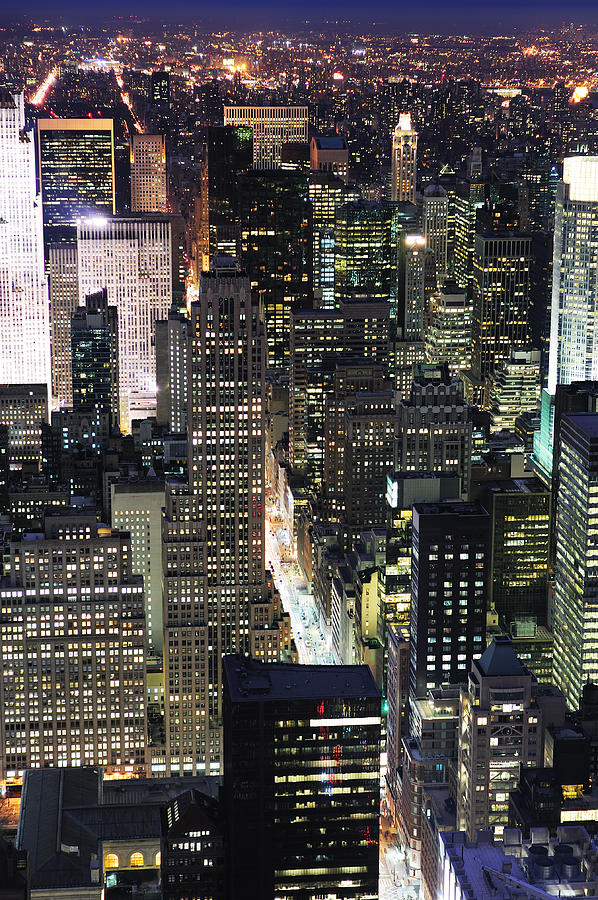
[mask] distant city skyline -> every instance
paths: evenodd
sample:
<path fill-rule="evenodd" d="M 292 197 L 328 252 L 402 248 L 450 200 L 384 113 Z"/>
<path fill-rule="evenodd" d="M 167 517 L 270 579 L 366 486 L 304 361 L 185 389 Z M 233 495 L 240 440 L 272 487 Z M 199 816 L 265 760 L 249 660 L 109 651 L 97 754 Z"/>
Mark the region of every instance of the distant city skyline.
<path fill-rule="evenodd" d="M 484 5 L 469 0 L 448 6 L 440 0 L 434 0 L 419 9 L 408 2 L 394 3 L 389 0 L 377 0 L 366 7 L 354 0 L 326 4 L 324 8 L 310 0 L 299 5 L 282 7 L 271 0 L 260 0 L 250 5 L 240 2 L 228 3 L 226 10 L 216 9 L 211 4 L 177 0 L 166 8 L 155 0 L 129 2 L 127 15 L 122 14 L 122 4 L 112 0 L 95 7 L 83 8 L 72 0 L 52 5 L 52 21 L 72 26 L 85 23 L 112 22 L 130 18 L 151 23 L 153 18 L 161 24 L 189 22 L 200 26 L 236 30 L 249 28 L 253 30 L 305 26 L 321 26 L 381 30 L 388 28 L 432 34 L 480 33 L 491 34 L 556 27 L 564 23 L 598 27 L 598 16 L 594 0 L 577 0 L 564 4 L 555 0 L 522 0 L 496 0 Z M 28 16 L 48 21 L 49 7 L 40 0 L 30 0 L 22 7 L 10 6 L 0 14 L 0 23 L 15 23 Z"/>

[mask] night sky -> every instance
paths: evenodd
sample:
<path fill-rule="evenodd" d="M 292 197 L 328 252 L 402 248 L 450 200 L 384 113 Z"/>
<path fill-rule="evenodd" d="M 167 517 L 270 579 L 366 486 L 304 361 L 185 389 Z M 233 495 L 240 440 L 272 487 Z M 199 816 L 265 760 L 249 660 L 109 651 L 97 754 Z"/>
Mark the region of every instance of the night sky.
<path fill-rule="evenodd" d="M 41 0 L 27 0 L 23 5 L 10 0 L 5 4 L 0 3 L 0 21 L 8 21 L 26 14 L 71 25 L 86 21 L 103 21 L 132 14 L 150 17 L 160 22 L 191 21 L 207 27 L 230 28 L 282 28 L 286 25 L 296 27 L 310 17 L 312 25 L 339 20 L 339 25 L 390 26 L 395 30 L 420 30 L 425 33 L 446 32 L 483 32 L 496 34 L 517 29 L 542 26 L 555 27 L 564 22 L 598 24 L 598 0 L 447 0 L 427 0 L 421 3 L 398 0 L 303 0 L 299 3 L 286 3 L 273 0 L 233 0 L 225 3 L 153 0 L 101 0 L 96 4 L 81 4 L 80 0 L 48 3 Z"/>

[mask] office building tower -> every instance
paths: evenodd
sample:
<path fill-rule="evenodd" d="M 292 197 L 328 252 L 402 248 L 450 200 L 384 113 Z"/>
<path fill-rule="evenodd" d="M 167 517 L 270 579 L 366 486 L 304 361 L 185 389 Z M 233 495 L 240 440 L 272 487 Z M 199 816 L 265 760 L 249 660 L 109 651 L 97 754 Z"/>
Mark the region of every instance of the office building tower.
<path fill-rule="evenodd" d="M 491 430 L 509 430 L 513 431 L 517 417 L 526 413 L 538 414 L 540 404 L 540 377 L 541 355 L 539 350 L 520 349 L 511 351 L 509 358 L 501 361 L 486 378 L 484 407 L 489 410 L 491 418 Z"/>
<path fill-rule="evenodd" d="M 272 369 L 289 369 L 289 339 L 291 310 L 304 307 L 311 297 L 312 259 L 311 209 L 308 193 L 308 181 L 305 176 L 284 172 L 246 174 L 239 179 L 240 201 L 240 260 L 250 279 L 252 290 L 263 306 L 267 341 L 268 367 Z"/>
<path fill-rule="evenodd" d="M 547 389 L 542 391 L 541 408 L 541 428 L 534 440 L 534 461 L 541 476 L 549 481 L 553 470 L 554 396 L 558 385 L 567 385 L 574 381 L 595 380 L 598 376 L 598 351 L 594 332 L 595 302 L 592 284 L 598 260 L 598 250 L 588 237 L 598 226 L 598 157 L 567 157 L 563 164 L 563 178 L 558 187 L 556 203 L 549 360 Z"/>
<path fill-rule="evenodd" d="M 419 876 L 424 865 L 423 852 L 425 810 L 424 805 L 424 794 L 436 790 L 442 791 L 447 800 L 445 812 L 454 816 L 454 803 L 448 802 L 450 774 L 457 761 L 460 690 L 458 685 L 445 685 L 429 692 L 421 699 L 412 699 L 410 705 L 410 728 L 408 734 L 403 737 L 401 749 L 400 770 L 396 777 L 399 788 L 395 818 L 402 843 L 407 853 L 406 864 L 411 875 Z"/>
<path fill-rule="evenodd" d="M 38 153 L 44 229 L 44 242 L 47 254 L 51 243 L 75 242 L 78 219 L 95 215 L 113 215 L 116 211 L 114 137 L 113 119 L 100 118 L 48 118 L 38 120 Z"/>
<path fill-rule="evenodd" d="M 398 124 L 394 131 L 392 141 L 391 174 L 391 201 L 406 201 L 415 204 L 417 172 L 417 144 L 418 136 L 413 126 L 410 113 L 401 113 Z"/>
<path fill-rule="evenodd" d="M 168 213 L 167 192 L 166 159 L 166 140 L 163 134 L 133 133 L 131 139 L 131 213 Z"/>
<path fill-rule="evenodd" d="M 426 238 L 420 234 L 408 234 L 403 237 L 399 243 L 397 320 L 399 334 L 402 340 L 418 342 L 423 341 L 424 325 L 426 314 L 426 291 L 425 287 L 426 273 Z"/>
<path fill-rule="evenodd" d="M 280 167 L 282 147 L 284 143 L 308 143 L 308 106 L 228 106 L 224 106 L 224 125 L 247 126 L 253 130 L 253 169 L 275 169 Z"/>
<path fill-rule="evenodd" d="M 173 278 L 172 270 L 171 221 L 164 217 L 148 219 L 85 219 L 78 224 L 77 235 L 79 297 L 82 304 L 86 295 L 105 287 L 109 304 L 117 307 L 119 328 L 120 418 L 121 428 L 129 431 L 132 414 L 139 410 L 139 418 L 146 418 L 148 406 L 155 406 L 156 380 L 154 341 L 156 321 L 167 316 L 172 300 Z"/>
<path fill-rule="evenodd" d="M 380 695 L 368 666 L 313 666 L 267 665 L 228 655 L 224 662 L 225 688 L 224 731 L 224 805 L 229 853 L 235 864 L 228 867 L 227 898 L 241 897 L 249 880 L 255 895 L 266 900 L 332 894 L 344 900 L 378 896 L 379 763 L 380 721 Z"/>
<path fill-rule="evenodd" d="M 337 177 L 347 184 L 349 175 L 348 158 L 349 156 L 347 142 L 345 138 L 341 136 L 335 137 L 313 136 L 310 143 L 310 167 L 313 172 L 330 173 Z"/>
<path fill-rule="evenodd" d="M 95 513 L 78 514 L 66 509 L 63 514 L 46 517 L 44 532 L 10 542 L 8 575 L 0 590 L 3 612 L 0 647 L 3 708 L 0 717 L 0 778 L 20 776 L 26 768 L 77 766 L 103 766 L 108 773 L 136 773 L 145 771 L 146 725 L 145 681 L 145 621 L 142 579 L 132 574 L 129 535 L 98 524 Z"/>
<path fill-rule="evenodd" d="M 161 520 L 165 499 L 165 489 L 163 481 L 148 478 L 143 480 L 117 482 L 110 485 L 112 527 L 130 534 L 131 571 L 143 577 L 146 624 L 146 652 L 153 656 L 162 654 L 163 644 L 162 573 Z"/>
<path fill-rule="evenodd" d="M 187 422 L 188 388 L 187 372 L 188 326 L 189 321 L 185 313 L 179 310 L 178 305 L 173 305 L 168 314 L 168 319 L 156 321 L 156 362 L 157 406 L 156 420 L 157 424 L 166 426 L 172 433 L 181 433 L 186 431 Z"/>
<path fill-rule="evenodd" d="M 84 307 L 79 307 L 72 316 L 71 325 L 72 388 L 74 411 L 93 410 L 100 413 L 109 413 L 113 426 L 118 427 L 119 417 L 119 345 L 118 316 L 116 307 L 108 305 L 107 290 L 102 290 L 86 296 Z"/>
<path fill-rule="evenodd" d="M 389 307 L 387 303 L 364 300 L 341 300 L 336 311 L 324 309 L 310 310 L 298 310 L 291 315 L 289 387 L 289 460 L 293 468 L 308 474 L 316 485 L 321 480 L 326 434 L 324 418 L 325 394 L 332 388 L 336 367 L 340 357 L 355 358 L 355 363 L 370 361 L 386 367 L 388 360 L 389 332 Z"/>
<path fill-rule="evenodd" d="M 598 249 L 589 237 L 598 226 L 598 157 L 580 157 L 565 158 L 563 169 L 563 179 L 558 188 L 555 223 L 553 282 L 548 389 L 551 394 L 555 393 L 557 384 L 568 384 L 573 381 L 598 380 L 598 336 L 595 332 L 595 294 L 593 290 L 593 274 L 598 264 Z"/>
<path fill-rule="evenodd" d="M 428 247 L 433 251 L 436 264 L 437 284 L 441 286 L 448 271 L 448 238 L 449 204 L 447 191 L 440 185 L 431 184 L 425 189 L 423 195 L 423 211 L 422 215 L 423 233 Z"/>
<path fill-rule="evenodd" d="M 159 105 L 169 105 L 171 100 L 170 93 L 170 73 L 167 71 L 162 71 L 156 70 L 151 73 L 150 80 L 150 102 Z"/>
<path fill-rule="evenodd" d="M 472 305 L 465 290 L 460 288 L 455 281 L 445 280 L 432 309 L 429 326 L 426 330 L 426 359 L 428 363 L 435 364 L 447 363 L 450 376 L 457 376 L 459 372 L 468 369 L 471 364 L 471 345 Z"/>
<path fill-rule="evenodd" d="M 447 682 L 456 683 L 464 681 L 472 661 L 480 655 L 485 645 L 490 548 L 489 515 L 479 503 L 445 501 L 438 503 L 416 503 L 413 508 L 410 631 L 410 696 L 414 698 L 426 697 L 428 690 Z"/>
<path fill-rule="evenodd" d="M 71 324 L 71 320 L 79 301 L 77 254 L 76 245 L 62 244 L 51 244 L 49 248 L 49 278 L 52 396 L 59 407 L 72 405 Z"/>
<path fill-rule="evenodd" d="M 265 573 L 265 521 L 264 420 L 265 360 L 264 334 L 257 305 L 253 305 L 249 279 L 232 268 L 203 274 L 199 303 L 192 304 L 189 331 L 189 405 L 188 409 L 189 485 L 175 481 L 167 483 L 166 509 L 163 519 L 165 724 L 167 744 L 167 764 L 171 772 L 218 774 L 221 768 L 222 655 L 231 652 L 249 653 L 258 646 L 265 659 L 280 658 L 280 601 Z"/>
<path fill-rule="evenodd" d="M 4 88 L 0 88 L 0 255 L 2 267 L 0 274 L 0 384 L 46 384 L 50 390 L 50 339 L 47 285 L 44 275 L 43 240 L 41 209 L 36 188 L 35 147 L 31 133 L 26 128 L 23 94 L 13 94 Z"/>
<path fill-rule="evenodd" d="M 548 587 L 550 550 L 551 493 L 538 478 L 517 478 L 513 479 L 482 481 L 472 487 L 472 494 L 479 498 L 491 518 L 490 603 L 503 623 L 509 626 L 517 620 L 530 619 L 543 626 L 547 621 Z"/>
<path fill-rule="evenodd" d="M 0 384 L 0 426 L 8 427 L 8 452 L 10 469 L 21 469 L 24 463 L 41 463 L 42 423 L 48 422 L 49 414 L 47 384 Z"/>
<path fill-rule="evenodd" d="M 332 387 L 325 396 L 324 442 L 324 470 L 322 500 L 328 519 L 342 523 L 348 549 L 351 545 L 351 538 L 366 528 L 385 525 L 384 497 L 386 489 L 386 475 L 393 469 L 394 439 L 396 428 L 396 397 L 384 368 L 377 364 L 367 364 L 349 359 L 336 365 Z"/>
<path fill-rule="evenodd" d="M 477 180 L 459 181 L 451 192 L 449 203 L 449 218 L 454 232 L 452 270 L 455 279 L 460 287 L 467 288 L 473 285 L 473 262 L 478 212 L 483 208 L 486 201 L 486 188 L 483 182 Z"/>
<path fill-rule="evenodd" d="M 467 494 L 471 473 L 472 437 L 473 427 L 469 417 L 469 410 L 464 398 L 463 385 L 460 379 L 450 376 L 446 364 L 437 366 L 423 365 L 417 368 L 409 396 L 402 399 L 398 408 L 397 437 L 395 457 L 395 469 L 406 472 L 457 472 L 461 478 L 463 495 Z"/>
<path fill-rule="evenodd" d="M 478 830 L 492 828 L 495 835 L 501 836 L 509 820 L 509 793 L 517 788 L 522 770 L 543 763 L 544 727 L 552 721 L 564 723 L 565 706 L 562 696 L 553 689 L 543 696 L 538 690 L 535 676 L 517 659 L 509 635 L 497 635 L 472 666 L 467 686 L 462 688 L 460 710 L 457 809 L 459 826 L 466 831 L 469 838 L 474 838 Z"/>
<path fill-rule="evenodd" d="M 336 211 L 335 226 L 335 300 L 346 299 L 356 296 L 385 300 L 391 304 L 391 316 L 396 312 L 397 298 L 399 222 L 399 213 L 391 202 L 361 200 L 343 205 Z"/>
<path fill-rule="evenodd" d="M 492 372 L 498 363 L 509 358 L 512 349 L 523 349 L 528 345 L 530 332 L 530 304 L 529 287 L 531 256 L 531 236 L 509 234 L 477 234 L 475 238 L 472 338 L 472 367 L 476 377 L 483 379 Z"/>
<path fill-rule="evenodd" d="M 561 418 L 559 432 L 558 492 L 556 496 L 556 549 L 553 612 L 555 637 L 554 674 L 555 681 L 565 695 L 569 708 L 578 709 L 584 683 L 598 681 L 598 656 L 594 636 L 594 603 L 595 557 L 593 527 L 598 496 L 598 415 L 590 413 L 565 415 Z"/>
<path fill-rule="evenodd" d="M 334 174 L 311 170 L 309 177 L 309 198 L 312 209 L 312 225 L 313 247 L 312 255 L 314 296 L 319 298 L 323 309 L 333 309 L 335 305 L 334 294 L 335 222 L 336 212 L 344 203 L 360 199 L 357 190 L 348 187 Z"/>
<path fill-rule="evenodd" d="M 192 240 L 194 245 L 192 254 L 195 262 L 194 274 L 197 285 L 202 271 L 209 270 L 211 262 L 217 253 L 239 256 L 239 192 L 238 188 L 239 174 L 250 171 L 253 159 L 251 127 L 243 126 L 211 126 L 207 130 L 201 167 L 200 196 L 195 201 L 193 221 L 194 229 Z"/>

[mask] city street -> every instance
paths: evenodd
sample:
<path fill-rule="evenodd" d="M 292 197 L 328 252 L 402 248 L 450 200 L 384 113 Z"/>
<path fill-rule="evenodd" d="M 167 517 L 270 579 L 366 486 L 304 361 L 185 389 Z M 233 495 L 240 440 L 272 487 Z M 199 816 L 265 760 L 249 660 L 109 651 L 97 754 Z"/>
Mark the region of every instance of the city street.
<path fill-rule="evenodd" d="M 269 523 L 266 528 L 266 562 L 272 573 L 277 587 L 280 592 L 284 609 L 289 612 L 300 663 L 307 664 L 333 664 L 334 660 L 330 648 L 330 635 L 325 633 L 318 624 L 314 598 L 301 577 L 297 562 L 281 561 L 280 547 L 275 527 Z"/>

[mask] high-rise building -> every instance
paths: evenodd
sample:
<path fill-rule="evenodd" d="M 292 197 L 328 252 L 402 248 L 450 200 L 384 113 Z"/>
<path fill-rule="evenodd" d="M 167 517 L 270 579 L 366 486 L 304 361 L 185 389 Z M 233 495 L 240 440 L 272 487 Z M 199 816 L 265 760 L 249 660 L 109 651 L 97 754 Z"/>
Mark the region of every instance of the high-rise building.
<path fill-rule="evenodd" d="M 508 359 L 502 360 L 486 378 L 484 406 L 490 411 L 492 430 L 513 430 L 517 417 L 525 413 L 538 414 L 540 402 L 540 376 L 541 354 L 539 350 L 513 349 Z"/>
<path fill-rule="evenodd" d="M 51 382 L 50 361 L 50 337 L 47 284 L 44 275 L 42 213 L 36 188 L 35 147 L 31 133 L 26 126 L 23 94 L 14 94 L 0 87 L 0 257 L 2 261 L 0 273 L 0 384 L 46 384 L 49 391 Z"/>
<path fill-rule="evenodd" d="M 517 619 L 532 619 L 541 625 L 546 624 L 547 616 L 550 547 L 551 493 L 537 478 L 519 478 L 481 482 L 471 488 L 488 512 L 491 520 L 490 604 L 507 627 Z"/>
<path fill-rule="evenodd" d="M 417 147 L 418 135 L 413 126 L 410 113 L 401 113 L 398 124 L 394 130 L 392 142 L 391 177 L 391 201 L 407 201 L 415 204 L 417 173 Z"/>
<path fill-rule="evenodd" d="M 121 428 L 129 430 L 132 413 L 139 408 L 142 418 L 146 417 L 145 407 L 156 403 L 155 322 L 167 316 L 172 302 L 172 259 L 173 255 L 171 222 L 168 218 L 157 216 L 150 219 L 88 219 L 80 221 L 77 231 L 78 277 L 80 303 L 90 293 L 106 288 L 109 305 L 117 306 L 119 327 L 120 415 Z"/>
<path fill-rule="evenodd" d="M 472 666 L 467 687 L 461 690 L 457 802 L 459 826 L 465 830 L 469 838 L 474 838 L 478 830 L 491 828 L 500 836 L 509 820 L 509 793 L 517 788 L 522 770 L 527 767 L 535 767 L 543 762 L 544 728 L 551 720 L 563 725 L 565 709 L 562 696 L 557 691 L 545 697 L 538 693 L 535 676 L 517 659 L 509 635 L 497 635 Z"/>
<path fill-rule="evenodd" d="M 267 341 L 268 367 L 274 369 L 287 369 L 289 364 L 289 338 L 291 309 L 304 307 L 311 296 L 312 259 L 311 209 L 308 193 L 308 181 L 305 176 L 284 172 L 246 174 L 240 178 L 240 218 L 241 262 L 250 279 L 251 287 L 263 306 Z"/>
<path fill-rule="evenodd" d="M 341 357 L 356 357 L 358 361 L 369 360 L 386 367 L 388 359 L 389 307 L 387 303 L 364 300 L 340 300 L 337 310 L 298 310 L 291 315 L 289 389 L 289 459 L 293 468 L 306 472 L 311 471 L 316 485 L 321 478 L 326 435 L 324 416 L 325 394 L 332 388 L 336 366 Z"/>
<path fill-rule="evenodd" d="M 397 319 L 398 332 L 402 340 L 407 341 L 419 342 L 423 340 L 426 311 L 426 238 L 420 234 L 406 234 L 399 243 Z"/>
<path fill-rule="evenodd" d="M 24 463 L 41 463 L 42 423 L 47 422 L 49 414 L 47 388 L 45 384 L 0 384 L 0 426 L 8 427 L 8 455 L 11 468 L 21 468 Z"/>
<path fill-rule="evenodd" d="M 357 296 L 385 300 L 391 303 L 391 315 L 396 312 L 398 281 L 398 261 L 399 215 L 396 207 L 391 202 L 362 200 L 345 204 L 337 209 L 335 221 L 335 296 L 336 300 Z"/>
<path fill-rule="evenodd" d="M 201 167 L 200 196 L 195 200 L 194 213 L 193 255 L 195 262 L 195 277 L 198 285 L 201 271 L 207 271 L 216 253 L 239 256 L 239 201 L 238 178 L 240 173 L 250 171 L 253 157 L 251 128 L 247 126 L 211 126 L 207 130 Z"/>
<path fill-rule="evenodd" d="M 312 224 L 313 246 L 312 258 L 313 270 L 313 287 L 315 296 L 321 295 L 322 308 L 332 309 L 335 305 L 334 296 L 335 217 L 337 211 L 344 203 L 360 199 L 357 191 L 346 186 L 340 178 L 330 173 L 311 170 L 309 177 L 309 197 L 312 208 Z"/>
<path fill-rule="evenodd" d="M 471 364 L 471 342 L 472 308 L 471 300 L 468 299 L 466 290 L 462 289 L 453 280 L 445 280 L 434 305 L 426 335 L 426 358 L 429 364 L 447 363 L 450 376 L 457 376 L 460 371 L 468 369 Z"/>
<path fill-rule="evenodd" d="M 163 646 L 162 572 L 161 521 L 165 498 L 164 481 L 148 478 L 143 480 L 117 482 L 110 485 L 111 499 L 111 519 L 113 528 L 130 534 L 130 556 L 132 573 L 143 576 L 146 625 L 146 652 L 152 655 L 161 655 Z"/>
<path fill-rule="evenodd" d="M 415 504 L 413 509 L 410 647 L 410 696 L 416 698 L 426 697 L 429 688 L 435 688 L 446 682 L 457 683 L 464 681 L 473 659 L 480 655 L 485 645 L 490 547 L 489 516 L 479 503 L 444 501 L 439 503 Z"/>
<path fill-rule="evenodd" d="M 167 192 L 166 159 L 166 142 L 164 134 L 151 134 L 134 132 L 131 139 L 131 212 L 136 213 L 168 213 Z"/>
<path fill-rule="evenodd" d="M 448 195 L 445 189 L 440 185 L 429 185 L 423 192 L 423 213 L 422 217 L 423 233 L 428 247 L 433 251 L 436 264 L 437 282 L 440 287 L 448 271 L 448 223 L 449 219 L 448 200 Z"/>
<path fill-rule="evenodd" d="M 129 535 L 98 524 L 95 512 L 78 515 L 67 509 L 63 514 L 46 517 L 44 532 L 10 543 L 10 561 L 6 581 L 0 588 L 3 615 L 0 625 L 1 688 L 2 708 L 0 719 L 0 778 L 15 777 L 25 769 L 64 766 L 103 766 L 107 772 L 126 774 L 145 771 L 146 725 L 145 677 L 145 617 L 142 579 L 132 574 Z"/>
<path fill-rule="evenodd" d="M 163 104 L 168 105 L 170 102 L 170 73 L 167 71 L 156 70 L 151 73 L 150 80 L 150 101 L 155 104 L 161 105 Z"/>
<path fill-rule="evenodd" d="M 263 328 L 257 305 L 253 304 L 249 279 L 232 268 L 203 274 L 199 301 L 191 306 L 188 351 L 189 392 L 188 397 L 189 483 L 167 482 L 166 510 L 163 519 L 165 725 L 167 745 L 167 766 L 171 772 L 217 774 L 221 769 L 222 655 L 229 652 L 249 653 L 258 647 L 264 659 L 280 658 L 279 598 L 265 572 L 265 486 L 264 451 L 265 353 Z"/>
<path fill-rule="evenodd" d="M 322 173 L 331 173 L 347 184 L 349 175 L 348 166 L 348 148 L 346 139 L 341 136 L 333 137 L 313 136 L 310 143 L 310 162 L 311 170 Z"/>
<path fill-rule="evenodd" d="M 77 308 L 79 300 L 77 254 L 76 245 L 62 244 L 51 244 L 49 248 L 49 277 L 52 395 L 59 406 L 70 406 L 72 402 L 71 323 L 72 316 Z"/>
<path fill-rule="evenodd" d="M 280 167 L 282 147 L 284 143 L 308 143 L 308 106 L 224 106 L 224 125 L 250 126 L 253 133 L 253 168 L 258 169 L 274 169 Z"/>
<path fill-rule="evenodd" d="M 530 326 L 530 298 L 529 293 L 531 254 L 531 237 L 518 234 L 507 233 L 503 234 L 477 234 L 475 238 L 474 259 L 474 288 L 472 334 L 472 367 L 476 377 L 484 379 L 498 363 L 509 358 L 512 349 L 522 349 L 529 344 Z"/>
<path fill-rule="evenodd" d="M 334 895 L 339 900 L 378 897 L 380 695 L 368 666 L 315 666 L 265 665 L 229 655 L 224 660 L 225 688 L 224 723 L 224 802 L 229 854 L 235 864 L 228 867 L 227 898 L 241 897 L 250 881 L 254 895 L 266 900 Z"/>
<path fill-rule="evenodd" d="M 73 409 L 79 411 L 86 409 L 109 414 L 112 423 L 118 428 L 119 416 L 119 346 L 118 315 L 116 307 L 108 305 L 107 291 L 104 289 L 86 297 L 84 307 L 79 307 L 72 316 L 71 326 L 72 387 Z"/>
<path fill-rule="evenodd" d="M 548 389 L 554 395 L 557 384 L 568 384 L 572 381 L 598 379 L 598 336 L 594 327 L 595 297 L 592 287 L 592 277 L 598 263 L 598 249 L 588 237 L 598 226 L 598 157 L 571 157 L 564 160 L 563 179 L 558 188 L 556 212 L 550 350 Z"/>
<path fill-rule="evenodd" d="M 471 472 L 472 438 L 473 425 L 470 420 L 468 407 L 464 399 L 463 384 L 460 379 L 450 376 L 446 364 L 437 366 L 423 365 L 417 368 L 409 396 L 401 400 L 398 409 L 397 438 L 395 457 L 395 469 L 406 472 L 456 472 L 461 476 L 463 495 L 468 494 Z"/>
<path fill-rule="evenodd" d="M 77 221 L 81 218 L 97 215 L 110 215 L 116 213 L 114 139 L 113 119 L 101 118 L 44 118 L 37 121 L 39 173 L 41 189 L 44 230 L 44 241 L 47 252 L 51 243 L 75 242 Z"/>
<path fill-rule="evenodd" d="M 575 156 L 564 159 L 563 178 L 558 187 L 556 201 L 548 384 L 542 395 L 542 414 L 541 429 L 534 441 L 534 460 L 543 479 L 550 479 L 552 468 L 554 421 L 554 396 L 558 385 L 567 385 L 574 381 L 596 380 L 598 376 L 598 343 L 595 331 L 595 293 L 592 286 L 598 260 L 598 247 L 588 238 L 598 226 L 598 157 Z"/>
<path fill-rule="evenodd" d="M 593 413 L 564 415 L 561 420 L 559 432 L 554 439 L 559 441 L 558 488 L 556 499 L 556 549 L 553 612 L 555 640 L 554 659 L 554 679 L 565 695 L 569 708 L 578 709 L 584 684 L 598 681 L 598 652 L 594 635 L 595 621 L 595 608 L 596 550 L 593 524 L 598 513 L 598 415 Z"/>
<path fill-rule="evenodd" d="M 185 313 L 181 312 L 177 306 L 173 305 L 168 314 L 168 319 L 156 321 L 156 357 L 157 411 L 156 418 L 157 424 L 166 426 L 171 432 L 181 433 L 186 431 L 187 420 L 188 392 L 187 372 L 188 328 L 189 321 Z"/>

